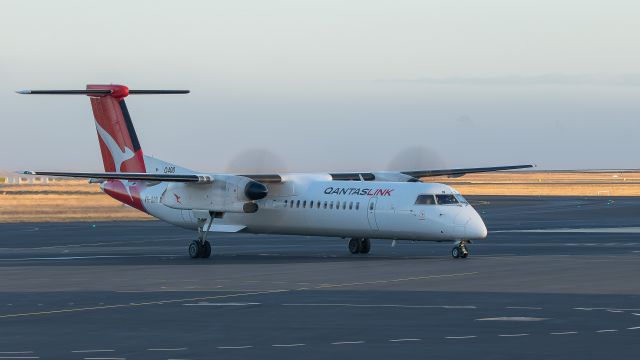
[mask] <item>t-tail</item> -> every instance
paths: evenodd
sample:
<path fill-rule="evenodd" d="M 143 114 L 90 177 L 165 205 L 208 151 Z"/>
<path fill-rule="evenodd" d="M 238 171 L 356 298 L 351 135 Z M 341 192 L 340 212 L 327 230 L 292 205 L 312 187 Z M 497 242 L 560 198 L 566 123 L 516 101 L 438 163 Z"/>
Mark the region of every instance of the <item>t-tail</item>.
<path fill-rule="evenodd" d="M 85 177 L 94 177 L 107 180 L 102 186 L 104 191 L 121 202 L 145 211 L 140 199 L 139 193 L 142 185 L 135 182 L 137 180 L 184 181 L 201 181 L 190 170 L 144 155 L 124 99 L 130 95 L 155 94 L 188 94 L 189 90 L 131 90 L 127 87 L 122 85 L 87 85 L 86 90 L 27 90 L 17 91 L 21 94 L 44 95 L 87 95 L 90 99 L 105 173 L 81 173 L 37 172 L 42 175 Z"/>

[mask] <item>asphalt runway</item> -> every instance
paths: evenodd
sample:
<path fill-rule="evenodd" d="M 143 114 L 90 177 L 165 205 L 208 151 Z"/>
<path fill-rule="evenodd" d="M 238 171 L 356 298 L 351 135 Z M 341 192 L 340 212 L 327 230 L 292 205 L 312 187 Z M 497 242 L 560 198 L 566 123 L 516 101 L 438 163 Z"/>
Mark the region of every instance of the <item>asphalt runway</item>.
<path fill-rule="evenodd" d="M 188 259 L 187 244 L 196 234 L 158 222 L 0 224 L 0 359 L 303 359 L 388 359 L 461 358 L 504 359 L 566 359 L 639 358 L 640 347 L 640 198 L 470 197 L 488 225 L 490 236 L 469 246 L 472 255 L 465 260 L 450 258 L 451 244 L 399 242 L 394 247 L 386 240 L 373 240 L 370 255 L 349 255 L 345 239 L 235 234 L 213 234 L 214 254 L 211 259 Z"/>

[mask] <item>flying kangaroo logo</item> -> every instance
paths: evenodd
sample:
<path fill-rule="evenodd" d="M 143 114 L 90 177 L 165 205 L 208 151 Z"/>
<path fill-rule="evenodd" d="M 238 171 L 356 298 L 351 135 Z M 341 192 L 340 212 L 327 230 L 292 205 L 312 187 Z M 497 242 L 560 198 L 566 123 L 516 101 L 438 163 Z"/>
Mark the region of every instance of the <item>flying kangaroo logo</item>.
<path fill-rule="evenodd" d="M 177 194 L 174 193 L 173 195 L 175 196 L 176 200 L 176 201 L 178 204 L 182 204 L 181 199 L 181 197 Z"/>
<path fill-rule="evenodd" d="M 100 137 L 108 148 L 114 162 L 115 170 L 116 172 L 120 172 L 122 163 L 134 157 L 133 151 L 125 146 L 124 145 L 125 152 L 122 151 L 117 143 L 109 133 L 105 130 L 96 122 L 96 126 L 98 133 Z"/>

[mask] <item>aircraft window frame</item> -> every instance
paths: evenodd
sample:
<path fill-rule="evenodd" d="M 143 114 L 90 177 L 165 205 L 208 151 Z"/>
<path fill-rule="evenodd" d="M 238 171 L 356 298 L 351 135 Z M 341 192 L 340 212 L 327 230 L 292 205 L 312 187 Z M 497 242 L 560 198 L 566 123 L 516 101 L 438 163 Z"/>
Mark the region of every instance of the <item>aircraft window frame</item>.
<path fill-rule="evenodd" d="M 459 203 L 457 199 L 454 194 L 436 194 L 435 197 L 436 197 L 436 201 L 438 205 L 459 205 Z M 442 201 L 441 202 L 441 198 L 445 198 L 448 200 Z"/>
<path fill-rule="evenodd" d="M 438 204 L 436 198 L 434 194 L 419 194 L 416 199 L 414 205 L 436 205 Z M 430 202 L 426 199 L 430 199 L 431 202 Z"/>
<path fill-rule="evenodd" d="M 468 199 L 467 201 L 461 194 L 454 194 L 454 195 L 458 201 L 458 202 L 462 204 L 469 205 Z"/>

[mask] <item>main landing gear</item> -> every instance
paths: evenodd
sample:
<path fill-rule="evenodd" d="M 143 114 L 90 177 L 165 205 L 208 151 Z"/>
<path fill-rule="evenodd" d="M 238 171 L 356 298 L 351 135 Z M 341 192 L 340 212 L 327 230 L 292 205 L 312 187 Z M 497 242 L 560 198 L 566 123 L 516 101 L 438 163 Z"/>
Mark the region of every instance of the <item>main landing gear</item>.
<path fill-rule="evenodd" d="M 458 245 L 453 248 L 451 252 L 453 258 L 467 258 L 469 254 L 469 252 L 467 248 L 466 249 L 466 245 L 465 241 L 460 241 Z"/>
<path fill-rule="evenodd" d="M 370 240 L 366 238 L 351 238 L 348 244 L 348 247 L 351 254 L 368 254 L 370 250 L 371 246 Z"/>
<path fill-rule="evenodd" d="M 211 246 L 210 242 L 206 240 L 208 232 L 212 226 L 214 217 L 210 216 L 209 218 L 198 218 L 198 239 L 191 242 L 188 249 L 189 255 L 192 258 L 209 258 L 211 254 Z M 205 232 L 204 226 L 209 219 L 209 223 Z"/>

